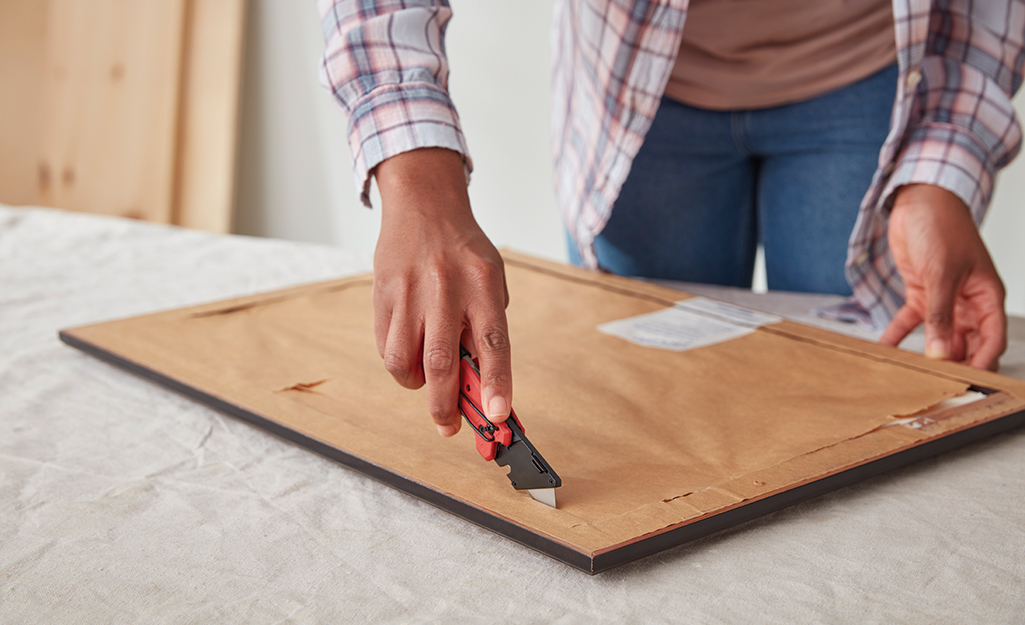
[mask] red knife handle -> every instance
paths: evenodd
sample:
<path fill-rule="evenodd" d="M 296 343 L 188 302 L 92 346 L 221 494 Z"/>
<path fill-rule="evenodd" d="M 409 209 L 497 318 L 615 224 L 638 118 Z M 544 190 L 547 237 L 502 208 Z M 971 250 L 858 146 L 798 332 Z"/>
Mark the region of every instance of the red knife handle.
<path fill-rule="evenodd" d="M 476 449 L 486 461 L 494 460 L 498 443 L 508 447 L 512 441 L 512 431 L 505 422 L 493 423 L 485 416 L 481 399 L 481 384 L 480 377 L 475 366 L 475 361 L 471 362 L 468 356 L 460 359 L 460 387 L 459 408 L 463 415 L 476 432 Z M 523 429 L 513 410 L 509 416 Z"/>

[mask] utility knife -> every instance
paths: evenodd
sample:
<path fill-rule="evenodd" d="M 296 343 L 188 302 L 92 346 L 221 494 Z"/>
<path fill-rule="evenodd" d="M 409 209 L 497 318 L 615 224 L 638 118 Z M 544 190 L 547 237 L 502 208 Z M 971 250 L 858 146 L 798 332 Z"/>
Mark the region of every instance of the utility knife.
<path fill-rule="evenodd" d="M 526 437 L 521 423 L 513 409 L 505 422 L 493 423 L 485 416 L 481 399 L 481 382 L 478 364 L 465 349 L 461 346 L 459 410 L 476 434 L 476 448 L 485 461 L 494 460 L 499 466 L 509 466 L 508 478 L 515 489 L 528 491 L 533 498 L 552 507 L 556 507 L 555 489 L 561 485 L 561 479 Z"/>

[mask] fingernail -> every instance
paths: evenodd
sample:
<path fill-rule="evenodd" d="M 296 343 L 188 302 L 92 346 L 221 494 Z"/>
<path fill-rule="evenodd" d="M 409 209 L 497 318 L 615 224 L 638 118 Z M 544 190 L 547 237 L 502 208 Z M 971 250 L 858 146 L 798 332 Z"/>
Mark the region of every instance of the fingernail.
<path fill-rule="evenodd" d="M 505 398 L 500 396 L 495 396 L 489 401 L 488 408 L 488 415 L 489 419 L 495 419 L 502 420 L 509 416 L 510 410 L 509 404 Z"/>
<path fill-rule="evenodd" d="M 444 437 L 450 437 L 456 434 L 457 428 L 453 425 L 437 425 L 437 429 L 440 435 Z"/>
<path fill-rule="evenodd" d="M 944 360 L 949 358 L 949 349 L 946 341 L 939 339 L 934 339 L 928 342 L 925 353 L 927 357 L 939 360 Z"/>

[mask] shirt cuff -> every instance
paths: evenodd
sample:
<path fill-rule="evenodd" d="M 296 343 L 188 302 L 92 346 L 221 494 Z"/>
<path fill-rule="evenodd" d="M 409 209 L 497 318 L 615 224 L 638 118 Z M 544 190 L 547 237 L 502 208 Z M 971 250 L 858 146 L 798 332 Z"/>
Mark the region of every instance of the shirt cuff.
<path fill-rule="evenodd" d="M 887 214 L 892 207 L 896 192 L 901 186 L 921 183 L 939 186 L 957 195 L 969 209 L 976 223 L 981 223 L 992 194 L 995 171 L 990 159 L 986 158 L 984 146 L 965 130 L 951 124 L 931 123 L 915 129 L 910 135 L 896 163 L 880 197 L 880 208 Z"/>
<path fill-rule="evenodd" d="M 447 92 L 432 83 L 402 83 L 376 88 L 356 103 L 349 118 L 349 140 L 354 162 L 354 175 L 363 205 L 371 206 L 369 194 L 372 174 L 375 167 L 383 161 L 398 154 L 421 148 L 437 147 L 450 149 L 462 155 L 468 184 L 472 163 L 456 110 Z"/>
<path fill-rule="evenodd" d="M 934 55 L 925 57 L 918 68 L 908 73 L 909 87 L 917 90 L 902 148 L 889 172 L 889 178 L 880 197 L 879 207 L 887 213 L 892 206 L 894 192 L 902 185 L 921 183 L 938 185 L 957 195 L 969 208 L 976 223 L 981 222 L 992 194 L 995 172 L 1013 159 L 1021 145 L 1021 132 L 1010 97 L 990 74 L 977 67 L 975 63 Z"/>

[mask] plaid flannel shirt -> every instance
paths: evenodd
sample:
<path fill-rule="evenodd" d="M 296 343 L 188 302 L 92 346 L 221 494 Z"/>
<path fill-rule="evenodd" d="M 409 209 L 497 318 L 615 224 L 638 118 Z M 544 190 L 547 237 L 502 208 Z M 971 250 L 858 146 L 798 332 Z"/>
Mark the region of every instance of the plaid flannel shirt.
<path fill-rule="evenodd" d="M 881 328 L 903 303 L 903 285 L 887 246 L 887 215 L 896 189 L 903 184 L 928 183 L 947 188 L 963 200 L 979 224 L 991 198 L 995 173 L 1018 153 L 1022 135 L 1010 98 L 1021 84 L 1025 52 L 1025 0 L 892 0 L 900 75 L 889 134 L 881 149 L 878 168 L 863 201 L 849 244 L 846 272 L 857 302 L 844 311 Z M 556 0 L 553 39 L 552 147 L 555 165 L 555 190 L 568 228 L 588 266 L 597 267 L 592 241 L 607 223 L 617 197 L 659 105 L 681 41 L 689 0 Z M 318 0 L 326 46 L 320 78 L 349 116 L 349 139 L 362 200 L 369 205 L 370 173 L 378 163 L 398 153 L 422 147 L 444 147 L 463 153 L 468 176 L 472 166 L 457 114 L 447 90 L 448 65 L 444 50 L 444 31 L 452 14 L 446 0 Z"/>

